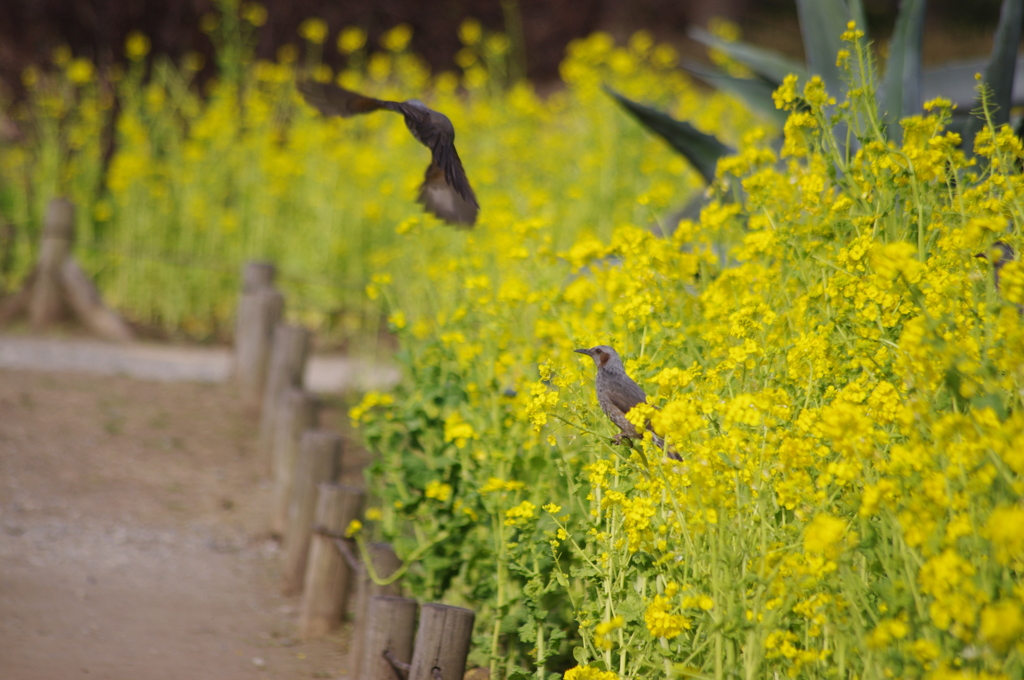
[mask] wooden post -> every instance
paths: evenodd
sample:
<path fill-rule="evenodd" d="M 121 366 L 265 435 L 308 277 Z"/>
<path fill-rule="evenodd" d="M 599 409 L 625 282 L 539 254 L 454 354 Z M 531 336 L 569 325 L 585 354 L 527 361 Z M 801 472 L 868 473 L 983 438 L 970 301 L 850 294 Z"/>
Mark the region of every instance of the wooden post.
<path fill-rule="evenodd" d="M 346 560 L 337 550 L 333 537 L 314 532 L 311 538 L 299 623 L 299 635 L 304 639 L 322 637 L 341 622 L 347 602 L 352 572 Z M 315 526 L 335 535 L 342 534 L 352 520 L 356 519 L 360 512 L 364 496 L 361 488 L 322 483 L 318 487 Z"/>
<path fill-rule="evenodd" d="M 303 384 L 303 376 L 309 348 L 311 334 L 308 329 L 297 325 L 291 325 L 280 323 L 275 329 L 262 405 L 258 446 L 259 455 L 262 460 L 269 460 L 273 446 L 275 421 L 273 417 L 280 396 L 287 387 L 301 388 Z"/>
<path fill-rule="evenodd" d="M 60 272 L 65 260 L 69 257 L 74 233 L 74 205 L 66 198 L 57 198 L 49 202 L 45 216 L 37 274 L 29 303 L 29 317 L 31 325 L 38 329 L 58 320 L 63 316 L 65 309 L 61 293 Z"/>
<path fill-rule="evenodd" d="M 287 595 L 294 595 L 302 591 L 314 518 L 317 487 L 320 482 L 334 482 L 340 469 L 341 435 L 325 430 L 307 430 L 302 437 L 289 508 L 288 523 L 285 535 L 285 559 L 283 592 Z"/>
<path fill-rule="evenodd" d="M 68 257 L 64 261 L 59 273 L 66 300 L 76 315 L 90 331 L 101 338 L 121 342 L 129 342 L 134 338 L 134 334 L 124 319 L 110 309 L 103 303 L 97 288 L 73 258 Z"/>
<path fill-rule="evenodd" d="M 274 330 L 283 315 L 284 302 L 282 294 L 272 286 L 276 269 L 270 262 L 248 262 L 243 269 L 243 287 L 237 310 L 235 336 L 234 374 L 244 401 L 249 408 L 256 409 L 260 407 L 266 382 Z"/>
<path fill-rule="evenodd" d="M 270 523 L 271 533 L 277 536 L 283 536 L 287 526 L 288 512 L 294 480 L 294 473 L 302 435 L 307 430 L 316 427 L 317 415 L 316 400 L 314 396 L 298 388 L 289 387 L 282 394 L 277 403 L 277 408 L 272 417 L 276 419 L 271 456 L 272 484 L 272 497 Z"/>
<path fill-rule="evenodd" d="M 14 254 L 17 231 L 16 226 L 11 223 L 6 223 L 0 229 L 0 292 L 6 288 L 7 278 L 11 271 L 14 261 Z"/>
<path fill-rule="evenodd" d="M 373 596 L 368 603 L 368 618 L 363 622 L 356 621 L 356 627 L 365 626 L 365 644 L 359 670 L 349 669 L 349 677 L 355 680 L 392 680 L 403 676 L 395 671 L 385 654 L 402 663 L 409 663 L 413 655 L 413 638 L 417 604 L 414 599 L 388 596 Z"/>
<path fill-rule="evenodd" d="M 248 261 L 243 268 L 243 293 L 249 293 L 272 288 L 276 274 L 276 268 L 273 263 L 265 261 Z"/>
<path fill-rule="evenodd" d="M 422 606 L 412 662 L 408 680 L 434 680 L 434 668 L 439 669 L 441 680 L 463 680 L 475 616 L 473 610 L 433 603 L 429 603 Z"/>
<path fill-rule="evenodd" d="M 20 291 L 4 299 L 0 306 L 0 325 L 25 312 L 33 328 L 40 329 L 61 318 L 69 311 L 73 311 L 91 332 L 105 339 L 122 342 L 133 340 L 134 333 L 121 316 L 105 306 L 96 287 L 72 256 L 71 249 L 74 238 L 74 205 L 66 199 L 57 197 L 48 204 L 44 222 L 39 262 L 26 278 Z"/>
<path fill-rule="evenodd" d="M 368 609 L 371 598 L 379 596 L 401 596 L 401 587 L 398 581 L 384 586 L 378 585 L 371 580 L 364 564 L 360 562 L 358 572 L 354 575 L 356 591 L 352 617 L 355 623 L 350 642 L 348 660 L 348 670 L 350 678 L 359 678 L 367 629 Z M 366 547 L 370 560 L 378 577 L 386 578 L 396 571 L 403 564 L 389 543 L 371 543 Z"/>

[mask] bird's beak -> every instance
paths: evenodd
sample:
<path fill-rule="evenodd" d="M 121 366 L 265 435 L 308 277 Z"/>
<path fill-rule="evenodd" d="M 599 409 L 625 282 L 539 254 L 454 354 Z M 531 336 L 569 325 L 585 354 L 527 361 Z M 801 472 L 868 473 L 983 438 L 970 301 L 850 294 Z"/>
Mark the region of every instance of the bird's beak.
<path fill-rule="evenodd" d="M 590 349 L 575 349 L 574 352 L 584 354 L 589 356 L 593 356 L 592 354 L 592 350 Z"/>

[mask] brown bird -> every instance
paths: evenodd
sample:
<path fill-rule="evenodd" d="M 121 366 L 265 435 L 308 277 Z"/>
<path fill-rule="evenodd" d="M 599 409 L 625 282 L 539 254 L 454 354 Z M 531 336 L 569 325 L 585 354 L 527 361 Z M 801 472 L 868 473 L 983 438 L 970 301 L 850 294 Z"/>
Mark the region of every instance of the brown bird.
<path fill-rule="evenodd" d="M 1001 240 L 996 240 L 988 251 L 976 254 L 975 257 L 989 260 L 993 268 L 994 286 L 997 293 L 1001 293 L 1001 272 L 1004 266 L 1016 259 L 1016 254 L 1012 246 Z M 1020 313 L 1024 315 L 1024 305 L 1015 305 Z"/>
<path fill-rule="evenodd" d="M 612 439 L 617 443 L 622 443 L 626 439 L 641 438 L 633 424 L 624 415 L 640 403 L 646 403 L 646 395 L 642 388 L 626 374 L 621 359 L 615 350 L 609 346 L 600 345 L 589 349 L 576 349 L 575 352 L 590 356 L 597 366 L 596 387 L 598 402 L 602 410 L 622 431 Z M 660 448 L 665 449 L 665 440 L 655 434 L 649 422 L 646 428 L 652 432 L 654 443 Z M 669 457 L 676 460 L 681 460 L 680 456 L 669 447 L 666 452 Z"/>
<path fill-rule="evenodd" d="M 479 207 L 454 145 L 455 132 L 451 122 L 445 115 L 429 108 L 420 101 L 415 99 L 401 102 L 374 99 L 333 85 L 311 81 L 298 82 L 298 89 L 308 103 L 324 114 L 345 117 L 372 112 L 382 109 L 402 114 L 409 130 L 416 139 L 431 150 L 432 157 L 417 199 L 426 210 L 450 224 L 472 226 L 475 222 Z"/>

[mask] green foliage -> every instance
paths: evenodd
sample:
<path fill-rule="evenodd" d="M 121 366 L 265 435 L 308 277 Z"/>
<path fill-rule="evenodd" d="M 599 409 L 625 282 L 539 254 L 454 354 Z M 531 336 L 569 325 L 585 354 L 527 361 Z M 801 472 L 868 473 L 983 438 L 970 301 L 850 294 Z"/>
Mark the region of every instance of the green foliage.
<path fill-rule="evenodd" d="M 830 93 L 844 94 L 848 85 L 840 76 L 840 67 L 835 58 L 841 44 L 839 37 L 850 23 L 862 31 L 866 30 L 862 2 L 856 0 L 796 0 L 807 61 L 806 67 L 772 51 L 726 39 L 699 29 L 690 29 L 691 36 L 751 72 L 741 76 L 697 66 L 687 67 L 692 74 L 715 87 L 739 97 L 760 114 L 778 120 L 771 94 L 780 85 L 787 74 L 796 74 L 802 83 L 812 74 L 821 77 Z M 889 138 L 899 142 L 901 132 L 898 120 L 921 112 L 923 75 L 921 59 L 926 0 L 902 0 L 889 49 L 885 75 L 878 92 L 881 118 L 885 123 Z M 994 90 L 988 100 L 996 125 L 1008 122 L 1012 99 L 1013 75 L 1016 67 L 1023 8 L 1022 0 L 1004 0 L 991 57 L 984 69 L 983 82 Z M 694 131 L 691 125 L 631 101 L 614 93 L 609 93 L 641 123 L 686 157 L 709 183 L 714 174 L 714 162 L 731 151 L 723 144 L 715 144 Z M 979 108 L 964 126 L 958 123 L 964 149 L 970 154 L 975 136 L 983 125 L 984 115 Z M 955 91 L 958 84 L 949 80 L 973 76 L 973 70 L 934 69 L 944 74 L 943 85 Z"/>

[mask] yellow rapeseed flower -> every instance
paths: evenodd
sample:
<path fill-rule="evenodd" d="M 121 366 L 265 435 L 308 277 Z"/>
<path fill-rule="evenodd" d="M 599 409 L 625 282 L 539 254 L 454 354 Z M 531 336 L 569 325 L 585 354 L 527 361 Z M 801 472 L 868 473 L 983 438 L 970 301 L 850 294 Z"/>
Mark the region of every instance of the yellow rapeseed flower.
<path fill-rule="evenodd" d="M 619 680 L 619 676 L 614 671 L 606 671 L 590 666 L 577 666 L 568 670 L 564 675 L 564 680 Z"/>
<path fill-rule="evenodd" d="M 358 27 L 351 26 L 343 29 L 339 34 L 337 41 L 337 47 L 340 52 L 344 54 L 351 54 L 361 49 L 366 44 L 367 36 L 365 31 Z"/>
<path fill-rule="evenodd" d="M 424 495 L 428 498 L 435 499 L 445 504 L 451 498 L 452 488 L 449 484 L 440 482 L 439 480 L 431 480 L 426 486 L 424 490 Z"/>
<path fill-rule="evenodd" d="M 144 34 L 138 31 L 131 31 L 126 38 L 125 45 L 125 53 L 128 58 L 133 61 L 141 61 L 149 52 L 151 47 L 149 38 Z"/>
<path fill-rule="evenodd" d="M 298 32 L 301 37 L 311 43 L 321 45 L 326 39 L 328 32 L 328 28 L 327 24 L 322 18 L 310 17 L 301 22 L 298 28 Z"/>
<path fill-rule="evenodd" d="M 241 17 L 255 27 L 261 27 L 266 23 L 268 16 L 265 6 L 256 2 L 247 2 L 242 4 L 241 9 Z"/>
<path fill-rule="evenodd" d="M 458 31 L 459 39 L 464 45 L 471 46 L 475 45 L 480 41 L 482 34 L 482 28 L 480 22 L 475 19 L 467 18 L 460 25 Z"/>
<path fill-rule="evenodd" d="M 381 45 L 387 50 L 391 52 L 400 52 L 406 49 L 410 42 L 413 34 L 411 26 L 405 23 L 401 23 L 384 33 L 381 37 Z"/>
<path fill-rule="evenodd" d="M 94 68 L 92 64 L 89 60 L 82 58 L 76 58 L 70 62 L 67 67 L 67 75 L 69 80 L 76 85 L 84 85 L 92 80 L 94 73 Z"/>

